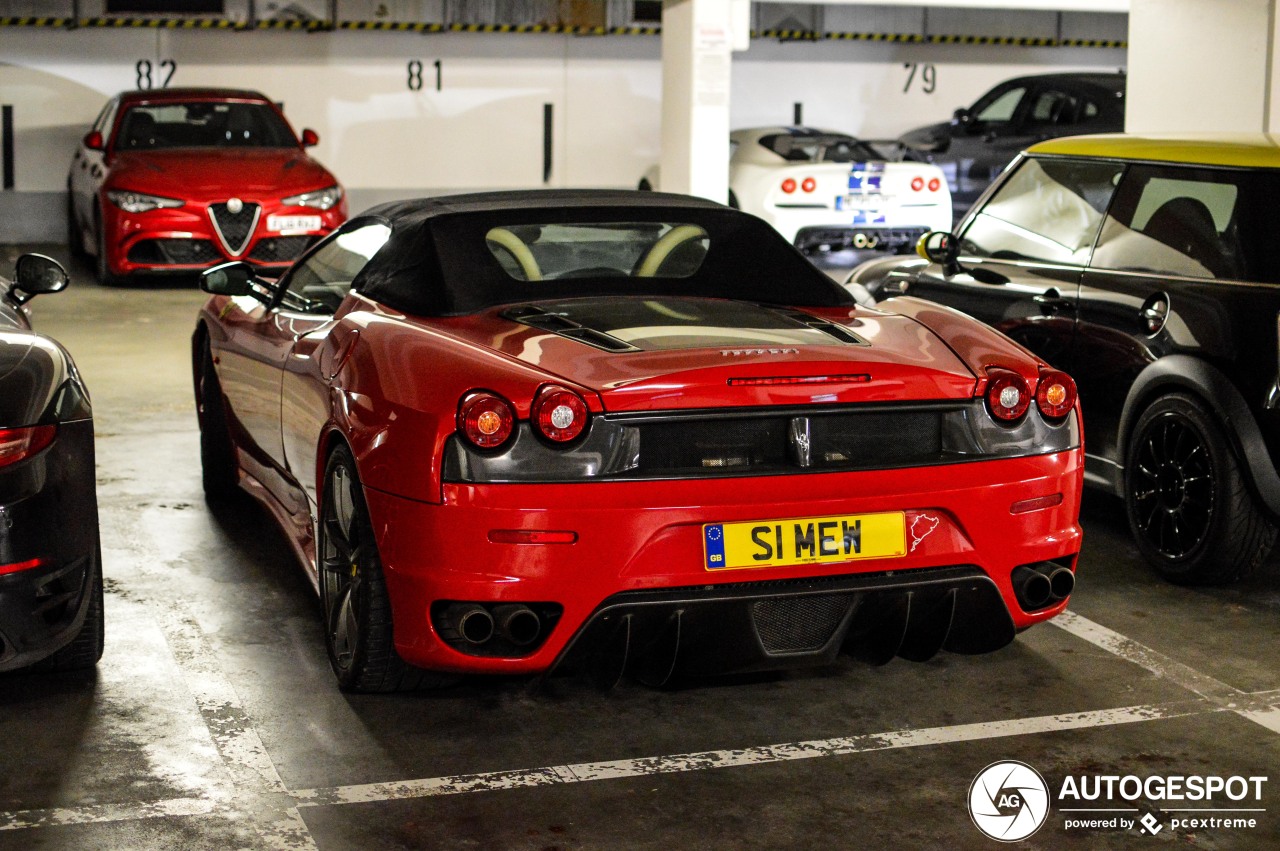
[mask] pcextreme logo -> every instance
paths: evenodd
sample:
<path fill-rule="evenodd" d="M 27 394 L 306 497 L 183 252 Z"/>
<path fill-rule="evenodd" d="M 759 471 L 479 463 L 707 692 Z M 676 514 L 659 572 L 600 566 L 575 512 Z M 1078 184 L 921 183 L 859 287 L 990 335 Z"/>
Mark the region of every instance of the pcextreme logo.
<path fill-rule="evenodd" d="M 1165 830 L 1204 833 L 1248 831 L 1257 828 L 1266 811 L 1263 799 L 1267 776 L 1171 775 L 1138 776 L 1132 775 L 1066 775 L 1055 796 L 1062 830 L 1073 832 L 1122 831 L 1153 837 Z M 984 835 L 1001 842 L 1017 842 L 1032 836 L 1048 822 L 1054 798 L 1042 774 L 1023 762 L 1007 760 L 992 763 L 977 774 L 969 788 L 968 807 L 973 822 Z"/>

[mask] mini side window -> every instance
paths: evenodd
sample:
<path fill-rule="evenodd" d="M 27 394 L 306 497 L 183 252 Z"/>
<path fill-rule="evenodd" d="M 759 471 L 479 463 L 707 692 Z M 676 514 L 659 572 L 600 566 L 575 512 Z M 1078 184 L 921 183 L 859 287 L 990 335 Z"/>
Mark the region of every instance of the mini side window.
<path fill-rule="evenodd" d="M 1238 228 L 1241 199 L 1247 193 L 1245 172 L 1143 165 L 1133 167 L 1106 220 L 1092 263 L 1095 267 L 1128 271 L 1139 271 L 1190 277 L 1243 278 L 1249 273 Z"/>
<path fill-rule="evenodd" d="M 1084 265 L 1124 165 L 1090 160 L 1026 158 L 999 188 L 973 219 L 962 236 L 961 251 L 970 256 Z"/>

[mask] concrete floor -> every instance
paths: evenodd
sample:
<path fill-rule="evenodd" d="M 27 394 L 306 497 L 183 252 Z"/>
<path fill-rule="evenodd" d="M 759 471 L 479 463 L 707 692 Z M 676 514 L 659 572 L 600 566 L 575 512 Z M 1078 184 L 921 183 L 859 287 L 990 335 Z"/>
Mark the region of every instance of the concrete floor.
<path fill-rule="evenodd" d="M 1067 777 L 1202 775 L 1266 777 L 1261 801 L 1058 801 L 1026 848 L 1112 848 L 1178 844 L 1211 848 L 1280 848 L 1280 569 L 1273 563 L 1259 576 L 1229 589 L 1181 589 L 1161 582 L 1138 560 L 1116 501 L 1090 493 L 1084 507 L 1086 541 L 1071 613 L 1026 633 L 1000 653 L 867 668 L 856 663 L 785 675 L 701 682 L 662 692 L 628 684 L 605 694 L 576 679 L 470 681 L 441 692 L 388 696 L 349 696 L 336 690 L 325 657 L 314 594 L 267 515 L 250 504 L 213 513 L 202 500 L 187 341 L 201 296 L 192 283 L 104 290 L 77 264 L 70 291 L 33 302 L 37 327 L 62 341 L 76 357 L 94 395 L 106 585 L 107 646 L 96 674 L 68 676 L 0 675 L 0 849 L 459 848 L 501 849 L 704 848 L 991 848 L 967 813 L 968 787 L 994 760 L 1020 760 L 1039 770 L 1055 795 Z M 1158 832 L 1068 828 L 1066 807 L 1120 808 L 1129 820 L 1154 812 Z M 1174 828 L 1171 818 L 1227 816 L 1256 818 L 1253 829 Z M 0 247 L 0 270 L 8 274 L 19 249 Z M 1186 813 L 1204 807 L 1252 809 L 1249 813 Z"/>

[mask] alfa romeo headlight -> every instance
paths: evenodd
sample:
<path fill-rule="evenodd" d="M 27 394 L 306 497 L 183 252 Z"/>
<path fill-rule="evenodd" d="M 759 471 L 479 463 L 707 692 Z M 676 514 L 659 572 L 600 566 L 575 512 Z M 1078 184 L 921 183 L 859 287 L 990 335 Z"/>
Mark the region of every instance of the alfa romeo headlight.
<path fill-rule="evenodd" d="M 110 190 L 106 193 L 109 200 L 118 207 L 130 213 L 140 213 L 161 208 L 178 208 L 184 205 L 185 201 L 124 190 Z"/>
<path fill-rule="evenodd" d="M 323 189 L 311 191 L 282 199 L 282 205 L 301 206 L 313 208 L 323 211 L 328 210 L 337 204 L 342 199 L 342 187 L 335 185 Z"/>

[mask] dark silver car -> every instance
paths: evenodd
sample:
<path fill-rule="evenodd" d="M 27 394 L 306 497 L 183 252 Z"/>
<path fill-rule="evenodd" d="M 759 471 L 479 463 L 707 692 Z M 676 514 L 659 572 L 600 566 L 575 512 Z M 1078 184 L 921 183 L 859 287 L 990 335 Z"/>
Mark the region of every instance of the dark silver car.
<path fill-rule="evenodd" d="M 950 186 L 954 217 L 957 222 L 1019 151 L 1040 141 L 1067 135 L 1119 132 L 1124 130 L 1126 77 L 1123 73 L 1060 73 L 1020 77 L 998 84 L 967 108 L 958 108 L 949 122 L 921 127 L 904 134 L 899 140 L 905 159 L 933 162 L 942 168 Z"/>

